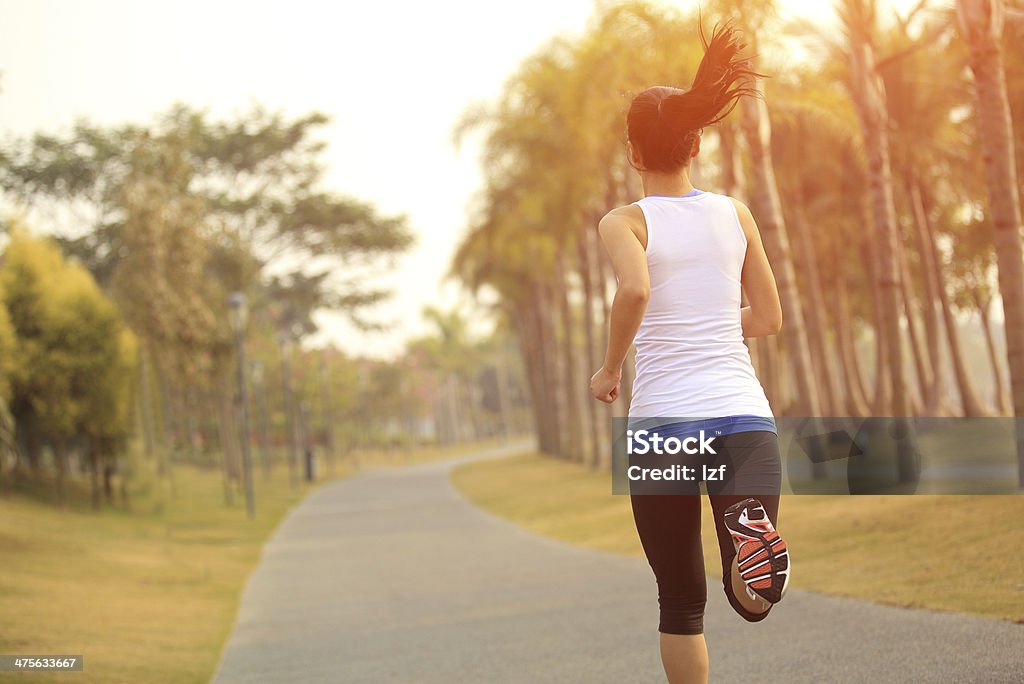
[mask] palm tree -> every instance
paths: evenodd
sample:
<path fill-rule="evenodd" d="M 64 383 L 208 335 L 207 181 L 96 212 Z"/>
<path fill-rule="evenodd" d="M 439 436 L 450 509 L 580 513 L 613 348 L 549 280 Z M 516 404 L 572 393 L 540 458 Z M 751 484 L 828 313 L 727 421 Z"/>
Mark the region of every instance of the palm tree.
<path fill-rule="evenodd" d="M 579 364 L 586 360 L 588 373 L 596 364 L 605 330 L 598 331 L 598 311 L 607 317 L 607 286 L 614 278 L 595 241 L 596 219 L 629 194 L 623 142 L 623 102 L 612 95 L 634 92 L 653 83 L 685 83 L 697 60 L 694 50 L 679 49 L 690 42 L 692 23 L 681 21 L 677 14 L 638 2 L 612 6 L 597 14 L 588 32 L 578 41 L 555 40 L 526 60 L 508 83 L 503 97 L 493 106 L 470 112 L 457 133 L 481 126 L 486 132 L 484 160 L 488 182 L 470 232 L 457 254 L 455 270 L 469 287 L 489 286 L 500 291 L 501 309 L 520 339 L 542 452 L 594 462 L 602 461 L 600 417 L 611 415 L 590 403 Z M 623 401 L 627 401 L 630 371 L 624 368 Z M 578 439 L 566 440 L 568 434 L 588 436 L 589 450 Z"/>
<path fill-rule="evenodd" d="M 751 182 L 751 202 L 777 281 L 786 321 L 783 338 L 793 370 L 797 393 L 797 413 L 807 416 L 821 415 L 822 407 L 808 336 L 808 331 L 796 281 L 795 269 L 772 158 L 771 143 L 771 123 L 764 99 L 744 98 L 740 105 L 741 126 L 749 154 Z M 748 32 L 746 37 L 753 55 L 757 54 L 756 35 L 774 10 L 773 2 L 754 3 L 747 0 L 724 0 L 718 4 L 726 15 L 734 18 Z M 772 403 L 779 404 L 781 397 L 774 395 Z M 768 353 L 770 346 L 758 344 Z"/>
<path fill-rule="evenodd" d="M 943 202 L 951 204 L 969 199 L 960 188 L 969 187 L 968 142 L 952 114 L 966 103 L 968 92 L 957 82 L 950 84 L 947 75 L 963 70 L 963 55 L 951 45 L 953 37 L 948 16 L 939 15 L 936 19 L 917 21 L 927 4 L 923 2 L 879 36 L 887 56 L 879 60 L 878 70 L 884 81 L 890 123 L 894 184 L 899 193 L 896 206 L 912 229 L 916 254 L 902 249 L 903 258 L 915 257 L 921 293 L 919 308 L 926 332 L 924 343 L 913 343 L 915 362 L 921 364 L 921 386 L 928 414 L 946 414 L 942 341 L 946 339 L 964 414 L 970 416 L 985 415 L 991 411 L 979 400 L 947 294 L 947 278 L 935 240 L 933 219 L 927 207 L 936 187 L 942 187 Z M 915 288 L 914 270 L 904 280 L 908 303 Z M 914 333 L 914 311 L 907 307 L 908 332 Z M 912 26 L 920 26 L 920 33 L 915 35 Z"/>
<path fill-rule="evenodd" d="M 741 115 L 745 137 L 750 155 L 753 192 L 751 200 L 777 280 L 786 320 L 785 341 L 793 368 L 798 396 L 798 410 L 801 415 L 810 416 L 821 415 L 821 405 L 808 340 L 807 329 L 796 283 L 796 276 L 771 155 L 771 126 L 764 100 L 747 98 L 741 105 Z"/>
<path fill-rule="evenodd" d="M 898 233 L 892 177 L 885 89 L 882 79 L 876 68 L 875 49 L 876 16 L 874 0 L 843 0 L 839 9 L 847 40 L 847 52 L 850 68 L 850 93 L 857 111 L 868 162 L 872 217 L 875 228 L 874 275 L 879 307 L 881 351 L 888 376 L 883 386 L 891 403 L 876 402 L 876 411 L 902 416 L 910 412 L 904 371 L 903 340 L 900 312 L 902 308 L 898 259 Z"/>
<path fill-rule="evenodd" d="M 1003 306 L 1014 413 L 1017 418 L 1017 449 L 1019 464 L 1019 485 L 1024 488 L 1024 421 L 1019 419 L 1024 417 L 1024 249 L 1021 232 L 1022 222 L 1016 169 L 1012 119 L 1008 100 L 1000 40 L 1003 30 L 1005 7 L 1002 0 L 958 0 L 957 9 L 962 34 L 970 50 L 970 65 L 975 79 L 976 115 L 979 136 L 984 152 L 985 179 L 988 187 L 989 207 L 995 235 L 994 241 L 998 260 L 998 277 Z"/>

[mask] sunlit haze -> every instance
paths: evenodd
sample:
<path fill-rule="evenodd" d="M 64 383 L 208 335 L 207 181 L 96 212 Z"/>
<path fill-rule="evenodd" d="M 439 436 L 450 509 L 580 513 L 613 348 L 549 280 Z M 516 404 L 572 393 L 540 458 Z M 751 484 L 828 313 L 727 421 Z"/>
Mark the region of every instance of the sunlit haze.
<path fill-rule="evenodd" d="M 519 61 L 557 33 L 580 31 L 593 9 L 591 0 L 523 0 L 513 3 L 450 2 L 206 2 L 142 3 L 131 0 L 0 2 L 0 134 L 7 136 L 65 129 L 79 116 L 101 123 L 144 122 L 177 101 L 224 115 L 247 109 L 253 102 L 297 116 L 317 109 L 333 119 L 321 137 L 328 143 L 326 185 L 337 192 L 370 201 L 386 213 L 405 213 L 417 237 L 417 244 L 381 282 L 394 290 L 394 296 L 372 318 L 395 324 L 385 333 L 360 333 L 334 314 L 321 315 L 322 335 L 351 353 L 390 356 L 400 350 L 405 339 L 421 331 L 420 311 L 426 305 L 456 306 L 461 295 L 454 283 L 442 283 L 454 245 L 466 225 L 465 209 L 479 183 L 475 141 L 457 151 L 452 144 L 452 127 L 469 103 L 495 97 Z M 785 13 L 827 22 L 833 14 L 827 2 L 784 1 Z M 891 4 L 902 8 L 916 3 L 903 0 Z"/>

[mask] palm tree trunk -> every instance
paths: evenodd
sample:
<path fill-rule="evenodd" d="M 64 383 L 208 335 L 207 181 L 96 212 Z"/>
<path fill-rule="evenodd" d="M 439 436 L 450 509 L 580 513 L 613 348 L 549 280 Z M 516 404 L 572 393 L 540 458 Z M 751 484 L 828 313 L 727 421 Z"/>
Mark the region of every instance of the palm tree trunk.
<path fill-rule="evenodd" d="M 992 299 L 983 299 L 976 287 L 972 291 L 972 297 L 979 314 L 986 342 L 986 346 L 993 375 L 995 404 L 1000 415 L 1012 415 L 1012 408 L 1009 395 L 1006 390 L 1002 369 L 996 349 L 989 311 Z"/>
<path fill-rule="evenodd" d="M 557 349 L 555 344 L 553 326 L 551 320 L 551 303 L 545 287 L 540 284 L 534 284 L 533 302 L 529 306 L 534 322 L 539 379 L 539 398 L 543 411 L 544 441 L 548 447 L 544 451 L 554 457 L 562 454 L 560 429 L 563 412 L 552 386 L 556 386 L 559 380 L 557 364 L 554 354 Z"/>
<path fill-rule="evenodd" d="M 882 143 L 876 136 L 887 136 L 881 127 L 871 127 L 865 129 L 864 136 L 868 142 L 872 203 L 872 212 L 876 229 L 875 238 L 877 264 L 875 286 L 878 292 L 879 318 L 880 326 L 878 330 L 888 369 L 888 390 L 894 415 L 907 415 L 909 411 L 909 399 L 906 389 L 901 325 L 899 279 L 896 254 L 898 250 L 895 213 L 889 168 L 887 143 Z"/>
<path fill-rule="evenodd" d="M 805 196 L 801 193 L 794 198 L 793 219 L 790 223 L 793 230 L 805 283 L 804 309 L 808 328 L 808 341 L 815 373 L 815 381 L 822 389 L 822 410 L 829 415 L 838 415 L 839 391 L 830 363 L 826 340 L 826 326 L 824 322 L 825 307 L 817 259 L 803 206 Z"/>
<path fill-rule="evenodd" d="M 737 196 L 745 186 L 740 150 L 740 146 L 736 128 L 734 124 L 723 122 L 717 126 L 719 136 L 721 167 L 721 185 L 723 193 L 730 196 Z"/>
<path fill-rule="evenodd" d="M 910 412 L 904 373 L 898 257 L 898 237 L 890 158 L 886 96 L 882 79 L 876 68 L 873 41 L 875 29 L 873 0 L 847 0 L 844 19 L 847 23 L 852 86 L 851 92 L 857 112 L 866 151 L 877 263 L 874 275 L 874 285 L 878 293 L 880 349 L 887 361 L 888 377 L 884 383 L 890 394 L 892 415 L 905 416 Z M 900 460 L 900 481 L 906 481 L 913 476 L 906 458 Z"/>
<path fill-rule="evenodd" d="M 932 385 L 926 389 L 926 411 L 928 415 L 942 415 L 947 413 L 945 395 L 946 391 L 945 370 L 941 343 L 945 336 L 940 326 L 937 308 L 940 297 L 941 272 L 935 256 L 934 244 L 931 240 L 920 187 L 918 181 L 910 180 L 908 193 L 912 211 L 914 230 L 918 252 L 921 260 L 922 278 L 925 288 L 925 292 L 921 302 L 930 360 L 932 365 Z"/>
<path fill-rule="evenodd" d="M 596 296 L 600 303 L 600 319 L 599 323 L 601 334 L 598 340 L 597 360 L 599 364 L 603 362 L 602 348 L 610 327 L 610 309 L 608 289 L 609 283 L 609 269 L 608 258 L 601 245 L 597 231 L 590 231 L 590 249 L 595 267 L 595 286 Z M 603 445 L 598 465 L 602 469 L 611 468 L 611 428 L 612 420 L 615 414 L 615 407 L 611 404 L 603 404 L 599 406 L 603 420 L 604 429 L 600 432 L 604 436 Z"/>
<path fill-rule="evenodd" d="M 871 396 L 869 403 L 872 412 L 876 415 L 889 415 L 891 411 L 891 384 L 888 380 L 889 374 L 888 353 L 884 338 L 884 323 L 882 319 L 882 305 L 878 288 L 874 286 L 879 265 L 877 254 L 878 248 L 874 239 L 868 238 L 862 247 L 862 258 L 867 267 L 869 281 L 872 285 L 870 289 L 870 296 L 872 307 L 872 318 L 871 325 L 873 337 L 874 361 L 871 367 L 873 371 Z M 870 217 L 865 225 L 871 225 Z"/>
<path fill-rule="evenodd" d="M 517 432 L 514 422 L 514 418 L 511 401 L 511 383 L 509 369 L 512 356 L 508 349 L 508 339 L 503 339 L 495 360 L 496 384 L 500 408 L 501 434 L 505 442 Z"/>
<path fill-rule="evenodd" d="M 592 282 L 592 267 L 590 258 L 589 235 L 595 231 L 591 229 L 577 236 L 576 243 L 578 266 L 583 292 L 583 316 L 585 355 L 587 372 L 594 372 L 599 366 L 597 347 L 597 335 L 594 318 L 594 290 Z M 585 460 L 588 465 L 595 466 L 599 463 L 601 446 L 600 433 L 600 422 L 597 402 L 588 396 L 585 401 L 589 434 L 589 447 Z"/>
<path fill-rule="evenodd" d="M 611 405 L 607 405 L 609 418 L 620 413 L 626 415 L 632 394 L 632 387 L 635 376 L 635 360 L 632 354 L 627 354 L 622 370 L 622 380 L 620 386 L 620 398 Z M 613 292 L 616 281 L 611 265 L 610 260 L 603 256 L 599 261 L 601 269 L 600 280 L 603 290 L 607 290 L 607 286 L 611 285 Z M 606 292 L 601 298 L 602 302 L 602 328 L 607 335 L 610 325 L 610 301 L 612 297 Z M 605 452 L 610 459 L 610 452 Z"/>
<path fill-rule="evenodd" d="M 1005 8 L 1002 0 L 958 0 L 958 14 L 970 51 L 970 63 L 975 82 L 977 127 L 983 151 L 985 174 L 989 197 L 989 209 L 994 226 L 1000 292 L 1003 303 L 1010 382 L 1017 428 L 1018 484 L 1024 489 L 1024 356 L 1024 246 L 1021 234 L 1022 223 L 1011 114 L 1007 93 L 1000 40 L 1002 35 Z"/>
<path fill-rule="evenodd" d="M 563 244 L 558 247 L 556 254 L 556 294 L 562 334 L 560 348 L 562 355 L 563 378 L 562 393 L 565 398 L 567 422 L 561 426 L 566 435 L 564 455 L 571 460 L 580 461 L 583 457 L 579 435 L 583 434 L 581 398 L 582 399 L 584 385 L 579 378 L 578 362 L 579 354 L 575 344 L 574 324 L 569 296 L 569 283 L 565 252 L 567 247 Z"/>
<path fill-rule="evenodd" d="M 977 397 L 964 357 L 949 295 L 945 283 L 944 275 L 941 270 L 937 244 L 932 226 L 925 209 L 923 213 L 926 245 L 931 251 L 931 258 L 936 267 L 935 277 L 938 281 L 939 308 L 945 328 L 956 382 L 960 393 L 963 412 L 965 416 L 982 416 L 988 413 Z"/>
<path fill-rule="evenodd" d="M 741 104 L 742 122 L 752 165 L 752 181 L 753 193 L 751 199 L 766 249 L 775 274 L 786 320 L 784 335 L 792 364 L 798 393 L 798 404 L 801 415 L 814 416 L 821 413 L 821 404 L 814 378 L 806 327 L 796 285 L 795 273 L 781 208 L 781 202 L 772 164 L 770 145 L 771 130 L 767 109 L 763 99 L 744 98 Z"/>
<path fill-rule="evenodd" d="M 835 243 L 835 256 L 834 265 L 837 270 L 836 285 L 836 312 L 835 317 L 836 333 L 840 354 L 840 364 L 846 392 L 846 411 L 853 416 L 867 416 L 870 409 L 863 377 L 856 352 L 853 320 L 850 309 L 848 292 L 843 265 L 843 260 L 839 258 L 838 243 Z"/>
<path fill-rule="evenodd" d="M 907 387 L 912 393 L 910 400 L 913 414 L 918 416 L 924 408 L 922 397 L 932 383 L 931 368 L 926 350 L 919 336 L 912 303 L 912 285 L 909 269 L 906 258 L 906 251 L 900 244 L 901 289 L 903 308 L 907 323 L 911 354 L 913 359 L 918 383 L 917 388 Z"/>
<path fill-rule="evenodd" d="M 791 414 L 790 398 L 781 373 L 780 355 L 777 337 L 766 337 L 757 339 L 756 350 L 758 357 L 758 368 L 763 386 L 770 404 L 776 414 Z"/>

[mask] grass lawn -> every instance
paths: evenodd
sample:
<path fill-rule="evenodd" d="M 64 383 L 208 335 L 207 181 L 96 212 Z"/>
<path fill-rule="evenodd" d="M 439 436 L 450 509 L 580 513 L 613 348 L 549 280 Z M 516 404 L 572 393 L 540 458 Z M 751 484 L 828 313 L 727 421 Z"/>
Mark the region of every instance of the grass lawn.
<path fill-rule="evenodd" d="M 1024 496 L 819 496 L 791 495 L 782 497 L 779 523 L 794 556 L 793 585 L 816 591 L 901 606 L 963 612 L 1024 622 L 1024 577 L 1016 554 L 1024 541 L 1024 528 L 1018 523 L 1024 510 Z M 610 475 L 534 454 L 461 465 L 453 474 L 455 486 L 475 504 L 539 533 L 565 541 L 617 553 L 643 556 L 631 516 L 628 496 L 612 496 Z M 709 507 L 705 497 L 703 531 L 707 572 L 712 575 L 721 575 Z"/>
<path fill-rule="evenodd" d="M 0 674 L 0 681 L 68 681 L 115 683 L 160 682 L 208 682 L 235 618 L 243 584 L 258 559 L 261 547 L 288 508 L 309 491 L 309 484 L 291 489 L 286 467 L 278 467 L 269 482 L 257 471 L 255 481 L 257 516 L 252 522 L 245 518 L 243 499 L 226 507 L 220 471 L 178 465 L 174 470 L 174 496 L 166 484 L 136 495 L 131 513 L 109 508 L 99 513 L 90 512 L 83 483 L 73 487 L 70 509 L 63 511 L 36 496 L 12 490 L 8 481 L 0 500 L 0 654 L 82 654 L 86 660 L 84 674 Z"/>
<path fill-rule="evenodd" d="M 245 519 L 244 499 L 239 495 L 232 508 L 225 505 L 221 471 L 178 465 L 173 470 L 173 487 L 148 473 L 132 486 L 132 513 L 115 507 L 92 513 L 86 483 L 72 480 L 67 511 L 53 505 L 52 482 L 14 482 L 0 474 L 0 654 L 80 654 L 85 656 L 85 673 L 40 674 L 0 673 L 0 682 L 25 680 L 26 675 L 34 682 L 66 681 L 107 683 L 170 682 L 209 682 L 235 619 L 244 582 L 257 563 L 262 546 L 286 512 L 317 484 L 291 488 L 287 464 L 278 461 L 270 479 L 265 481 L 258 460 L 254 479 L 258 514 L 253 522 Z M 391 467 L 426 462 L 500 444 L 495 441 L 467 443 L 444 448 L 426 446 L 357 452 L 335 464 L 336 477 L 343 477 L 362 467 Z"/>

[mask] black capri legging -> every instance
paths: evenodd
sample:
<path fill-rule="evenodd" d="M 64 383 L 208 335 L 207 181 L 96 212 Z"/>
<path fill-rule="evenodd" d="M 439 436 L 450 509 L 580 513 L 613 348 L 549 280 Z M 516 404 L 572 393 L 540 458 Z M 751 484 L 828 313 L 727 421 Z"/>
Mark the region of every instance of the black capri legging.
<path fill-rule="evenodd" d="M 699 494 L 647 494 L 631 496 L 633 515 L 643 548 L 657 580 L 660 611 L 659 631 L 668 634 L 693 635 L 702 633 L 707 590 L 701 535 L 701 503 Z M 751 431 L 716 437 L 713 442 L 719 454 L 724 455 L 735 468 L 732 480 L 722 485 L 707 483 L 710 502 L 713 510 L 722 564 L 723 588 L 732 608 L 748 621 L 755 622 L 765 618 L 767 613 L 750 613 L 740 605 L 732 591 L 731 568 L 736 552 L 729 532 L 724 523 L 724 511 L 733 504 L 753 496 L 761 502 L 773 524 L 777 526 L 777 519 L 781 481 L 781 465 L 777 435 L 767 431 Z"/>

